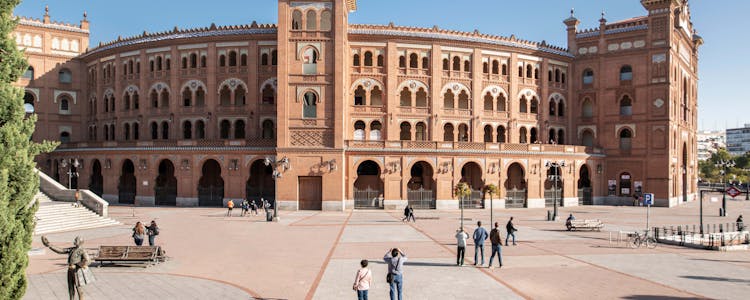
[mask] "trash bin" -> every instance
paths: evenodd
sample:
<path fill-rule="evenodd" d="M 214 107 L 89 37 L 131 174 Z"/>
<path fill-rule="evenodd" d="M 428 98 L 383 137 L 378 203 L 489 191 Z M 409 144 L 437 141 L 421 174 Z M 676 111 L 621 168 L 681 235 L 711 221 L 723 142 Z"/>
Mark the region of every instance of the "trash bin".
<path fill-rule="evenodd" d="M 273 221 L 273 212 L 269 210 L 270 211 L 266 211 L 266 220 L 269 222 Z"/>

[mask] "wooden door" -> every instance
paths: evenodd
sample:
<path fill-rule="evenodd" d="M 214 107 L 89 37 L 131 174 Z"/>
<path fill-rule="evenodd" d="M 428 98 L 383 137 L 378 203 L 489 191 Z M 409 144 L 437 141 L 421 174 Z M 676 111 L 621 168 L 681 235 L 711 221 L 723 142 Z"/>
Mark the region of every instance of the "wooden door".
<path fill-rule="evenodd" d="M 299 210 L 322 210 L 322 177 L 299 177 Z"/>

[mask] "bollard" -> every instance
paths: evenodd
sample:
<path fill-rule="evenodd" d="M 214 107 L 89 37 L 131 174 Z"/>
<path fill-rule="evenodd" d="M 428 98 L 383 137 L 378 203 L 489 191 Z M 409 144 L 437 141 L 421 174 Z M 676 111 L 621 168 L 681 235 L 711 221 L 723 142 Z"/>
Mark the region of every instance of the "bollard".
<path fill-rule="evenodd" d="M 719 224 L 719 233 L 723 233 L 724 232 L 723 229 L 723 224 Z"/>
<path fill-rule="evenodd" d="M 548 210 L 547 213 L 547 221 L 552 221 L 552 216 L 551 211 Z"/>

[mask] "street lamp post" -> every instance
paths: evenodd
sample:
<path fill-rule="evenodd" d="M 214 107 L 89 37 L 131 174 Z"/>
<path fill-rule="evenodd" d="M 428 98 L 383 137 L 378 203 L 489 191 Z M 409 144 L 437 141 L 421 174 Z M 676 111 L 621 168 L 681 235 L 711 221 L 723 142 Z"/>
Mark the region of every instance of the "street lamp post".
<path fill-rule="evenodd" d="M 271 166 L 273 169 L 272 177 L 275 185 L 274 190 L 276 194 L 278 187 L 278 179 L 282 177 L 282 173 L 290 168 L 290 160 L 286 157 L 284 157 L 280 160 L 276 161 L 274 157 L 266 157 L 263 163 L 267 166 Z M 274 211 L 273 220 L 278 222 L 278 206 L 277 195 L 274 195 Z"/>
<path fill-rule="evenodd" d="M 67 174 L 68 176 L 68 189 L 72 189 L 72 178 L 78 178 L 79 176 L 79 172 L 78 174 L 77 169 L 80 165 L 80 163 L 77 158 L 76 160 L 75 158 L 70 158 L 72 159 L 62 159 L 60 163 L 63 168 L 68 168 Z M 77 168 L 76 169 L 74 172 L 73 168 Z"/>
<path fill-rule="evenodd" d="M 721 168 L 720 173 L 722 176 L 723 187 L 722 190 L 722 210 L 720 216 L 727 216 L 726 205 L 726 177 L 727 169 L 735 166 L 735 162 L 731 160 L 724 160 L 722 159 L 715 163 L 715 167 Z"/>
<path fill-rule="evenodd" d="M 554 203 L 553 206 L 553 212 L 552 221 L 556 220 L 558 214 L 557 207 L 558 207 L 557 203 L 557 199 L 558 181 L 561 179 L 560 170 L 561 167 L 565 167 L 565 161 L 558 162 L 556 161 L 546 162 L 545 166 L 549 169 L 550 168 L 554 171 L 553 175 L 549 175 L 548 178 L 551 182 L 552 180 L 554 185 L 553 198 Z"/>

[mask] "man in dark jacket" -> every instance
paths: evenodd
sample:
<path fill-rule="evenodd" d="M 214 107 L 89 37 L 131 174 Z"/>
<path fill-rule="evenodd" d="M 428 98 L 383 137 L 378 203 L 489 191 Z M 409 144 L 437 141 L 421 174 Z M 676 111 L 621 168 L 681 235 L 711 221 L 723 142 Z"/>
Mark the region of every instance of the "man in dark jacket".
<path fill-rule="evenodd" d="M 506 225 L 506 232 L 507 230 L 505 245 L 508 246 L 508 241 L 511 236 L 513 239 L 513 245 L 517 245 L 516 242 L 515 232 L 517 231 L 512 222 L 513 221 L 513 217 L 510 217 L 510 219 Z"/>
<path fill-rule="evenodd" d="M 498 222 L 495 222 L 494 227 L 490 233 L 490 238 L 491 242 L 492 252 L 489 262 L 489 267 L 492 268 L 492 263 L 495 256 L 497 253 L 499 265 L 498 268 L 502 268 L 502 263 L 501 248 L 502 242 L 500 237 L 499 224 Z"/>
<path fill-rule="evenodd" d="M 488 237 L 488 233 L 482 226 L 481 220 L 477 222 L 477 227 L 473 234 L 473 239 L 475 246 L 475 251 L 474 262 L 475 267 L 479 261 L 478 258 L 479 252 L 481 252 L 481 262 L 480 266 L 484 266 L 484 257 L 483 244 Z"/>

